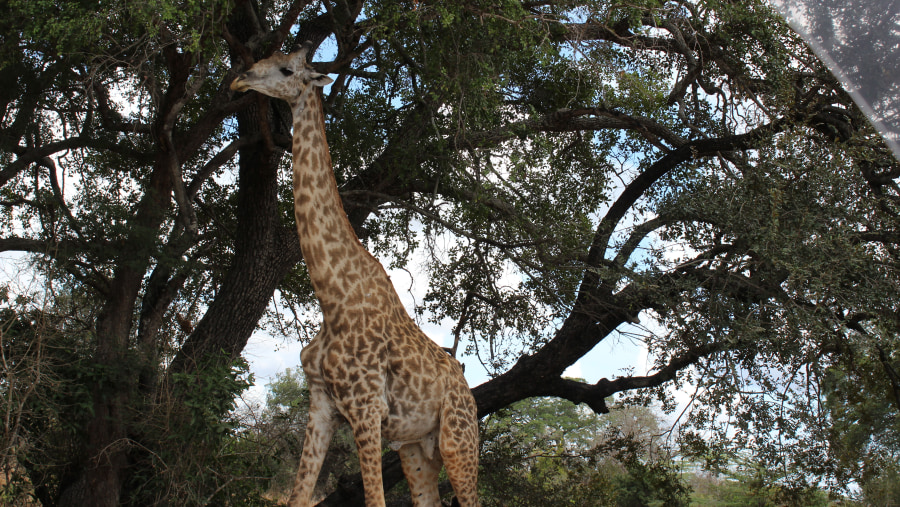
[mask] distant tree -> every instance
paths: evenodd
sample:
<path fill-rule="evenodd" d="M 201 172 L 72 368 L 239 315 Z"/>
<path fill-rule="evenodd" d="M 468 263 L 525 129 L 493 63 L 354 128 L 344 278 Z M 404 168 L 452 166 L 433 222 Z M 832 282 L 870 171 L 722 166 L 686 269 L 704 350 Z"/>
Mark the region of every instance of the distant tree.
<path fill-rule="evenodd" d="M 820 506 L 845 505 L 849 506 L 856 505 L 852 500 L 845 498 L 836 500 L 831 498 L 827 492 L 817 488 L 811 488 L 804 491 L 798 491 L 785 489 L 772 482 L 759 481 L 765 474 L 761 473 L 756 477 L 749 475 L 741 477 L 711 474 L 691 474 L 685 478 L 692 488 L 692 505 L 704 506 L 731 507 Z"/>
<path fill-rule="evenodd" d="M 887 505 L 900 502 L 900 488 L 896 487 L 900 465 L 900 403 L 900 353 L 896 340 L 883 340 L 863 329 L 859 329 L 858 346 L 868 348 L 869 355 L 848 355 L 829 369 L 823 386 L 826 402 L 824 406 L 828 423 L 822 429 L 840 466 L 836 480 L 855 483 L 860 486 L 863 499 L 871 505 Z M 871 397 L 872 392 L 885 393 L 882 397 Z"/>
<path fill-rule="evenodd" d="M 877 475 L 868 478 L 862 486 L 862 500 L 865 505 L 895 505 L 900 504 L 900 471 L 895 467 L 881 469 Z"/>
<path fill-rule="evenodd" d="M 515 403 L 485 419 L 481 485 L 484 505 L 513 505 L 532 506 L 561 505 L 588 506 L 689 505 L 689 489 L 682 481 L 666 449 L 659 446 L 660 420 L 658 414 L 645 407 L 614 407 L 606 418 L 564 400 L 552 398 L 536 398 Z"/>

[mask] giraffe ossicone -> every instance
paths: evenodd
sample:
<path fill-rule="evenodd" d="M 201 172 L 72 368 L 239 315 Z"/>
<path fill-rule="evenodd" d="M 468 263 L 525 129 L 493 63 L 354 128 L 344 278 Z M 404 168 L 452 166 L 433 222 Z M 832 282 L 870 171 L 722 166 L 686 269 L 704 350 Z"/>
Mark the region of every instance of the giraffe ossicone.
<path fill-rule="evenodd" d="M 292 156 L 294 209 L 300 243 L 312 285 L 322 309 L 323 321 L 318 335 L 301 351 L 301 361 L 309 386 L 311 403 L 305 441 L 289 507 L 311 506 L 313 490 L 335 427 L 341 416 L 351 424 L 358 451 L 367 507 L 385 506 L 381 469 L 382 438 L 388 440 L 399 453 L 415 507 L 440 506 L 437 478 L 443 464 L 461 507 L 478 507 L 477 486 L 478 450 L 478 426 L 476 405 L 459 363 L 421 331 L 405 310 L 382 265 L 360 243 L 342 208 L 326 140 L 320 88 L 333 80 L 315 71 L 306 60 L 312 45 L 304 44 L 300 50 L 287 54 L 278 52 L 258 62 L 230 84 L 235 91 L 253 90 L 289 102 L 293 116 Z"/>

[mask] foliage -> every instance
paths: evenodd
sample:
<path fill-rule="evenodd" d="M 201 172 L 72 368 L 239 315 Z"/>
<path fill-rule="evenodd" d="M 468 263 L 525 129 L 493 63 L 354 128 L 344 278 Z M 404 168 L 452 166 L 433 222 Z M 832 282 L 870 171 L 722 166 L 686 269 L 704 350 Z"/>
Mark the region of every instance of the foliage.
<path fill-rule="evenodd" d="M 69 473 L 66 468 L 75 450 L 71 443 L 79 438 L 79 428 L 92 414 L 88 383 L 104 383 L 114 371 L 93 368 L 89 361 L 78 354 L 82 342 L 87 339 L 88 331 L 79 327 L 74 315 L 65 315 L 66 306 L 60 304 L 52 313 L 34 308 L 29 298 L 21 295 L 10 302 L 8 287 L 4 287 L 0 309 L 0 351 L 4 367 L 0 387 L 4 411 L 3 451 L 0 460 L 4 480 L 3 493 L 11 500 L 33 495 L 43 503 L 53 496 L 61 475 Z M 22 475 L 22 467 L 29 472 Z"/>
<path fill-rule="evenodd" d="M 246 362 L 240 358 L 230 363 L 226 362 L 194 374 L 180 374 L 172 377 L 174 394 L 180 402 L 164 399 L 149 411 L 152 415 L 151 419 L 134 424 L 147 441 L 162 441 L 166 445 L 153 449 L 142 448 L 135 451 L 135 462 L 148 475 L 134 474 L 124 504 L 145 505 L 149 503 L 174 502 L 184 505 L 230 504 L 251 505 L 275 505 L 262 498 L 266 489 L 257 479 L 271 475 L 271 467 L 266 454 L 242 437 L 243 423 L 235 412 L 237 397 L 254 383 Z"/>
<path fill-rule="evenodd" d="M 897 501 L 898 490 L 888 485 L 896 482 L 900 442 L 897 438 L 898 434 L 897 405 L 885 402 L 884 397 L 871 397 L 871 392 L 896 394 L 897 385 L 891 381 L 890 373 L 895 371 L 900 364 L 896 359 L 897 351 L 895 343 L 876 342 L 877 338 L 867 334 L 863 347 L 872 347 L 871 355 L 853 358 L 834 366 L 828 370 L 824 386 L 826 394 L 825 408 L 830 424 L 826 430 L 828 441 L 840 466 L 839 477 L 846 481 L 853 481 L 861 487 L 864 498 L 872 504 L 886 504 Z"/>
<path fill-rule="evenodd" d="M 877 476 L 869 478 L 862 486 L 862 495 L 863 503 L 870 505 L 893 505 L 900 502 L 900 474 L 895 467 L 882 472 Z"/>
<path fill-rule="evenodd" d="M 72 473 L 68 468 L 79 449 L 72 444 L 80 439 L 80 428 L 92 415 L 91 393 L 87 386 L 101 386 L 125 375 L 128 365 L 113 369 L 99 367 L 78 354 L 89 339 L 89 331 L 80 329 L 76 298 L 72 295 L 68 306 L 58 299 L 52 313 L 34 308 L 34 301 L 21 297 L 16 301 L 5 300 L 0 313 L 4 374 L 0 387 L 7 420 L 15 423 L 5 426 L 2 471 L 5 477 L 2 493 L 12 506 L 32 496 L 43 504 L 52 504 L 62 478 Z M 245 361 L 223 366 L 224 371 L 208 371 L 202 376 L 181 375 L 174 379 L 185 392 L 186 403 L 177 405 L 161 399 L 131 423 L 144 438 L 154 436 L 167 444 L 154 450 L 139 447 L 135 452 L 136 462 L 145 465 L 151 475 L 132 477 L 133 487 L 123 502 L 144 505 L 155 500 L 177 501 L 185 505 L 207 504 L 227 498 L 242 505 L 269 505 L 260 501 L 262 491 L 254 477 L 268 473 L 259 461 L 258 448 L 249 453 L 235 432 L 243 423 L 231 414 L 235 407 L 235 397 L 252 384 Z M 188 419 L 176 432 L 166 425 L 181 418 Z M 117 445 L 138 446 L 139 441 L 129 440 Z M 187 411 L 174 416 L 173 411 Z"/>

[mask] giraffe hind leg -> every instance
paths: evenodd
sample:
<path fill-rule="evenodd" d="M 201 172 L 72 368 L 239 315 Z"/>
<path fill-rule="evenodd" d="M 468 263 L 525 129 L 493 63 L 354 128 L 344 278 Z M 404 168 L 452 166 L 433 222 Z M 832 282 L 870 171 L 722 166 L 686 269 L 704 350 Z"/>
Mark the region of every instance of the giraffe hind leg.
<path fill-rule="evenodd" d="M 462 507 L 479 507 L 477 488 L 478 456 L 479 441 L 476 411 L 474 400 L 469 396 L 455 403 L 445 403 L 442 412 L 439 442 L 440 453 L 448 476 L 455 494 L 455 501 Z"/>
<path fill-rule="evenodd" d="M 440 505 L 440 497 L 438 489 L 438 475 L 442 464 L 439 452 L 434 452 L 430 459 L 426 454 L 421 442 L 406 443 L 398 450 L 404 474 L 407 479 L 414 507 L 434 507 Z M 425 441 L 425 445 L 433 445 L 433 440 Z"/>

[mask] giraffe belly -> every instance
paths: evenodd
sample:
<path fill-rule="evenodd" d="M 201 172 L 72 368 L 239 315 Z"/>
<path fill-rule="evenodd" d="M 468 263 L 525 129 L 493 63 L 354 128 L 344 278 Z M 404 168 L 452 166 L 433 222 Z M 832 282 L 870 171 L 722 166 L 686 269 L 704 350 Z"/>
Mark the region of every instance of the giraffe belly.
<path fill-rule="evenodd" d="M 386 398 L 388 406 L 388 415 L 383 421 L 382 427 L 383 437 L 390 442 L 407 443 L 426 439 L 437 431 L 439 424 L 440 403 L 436 403 L 437 400 L 411 400 L 387 393 Z"/>

